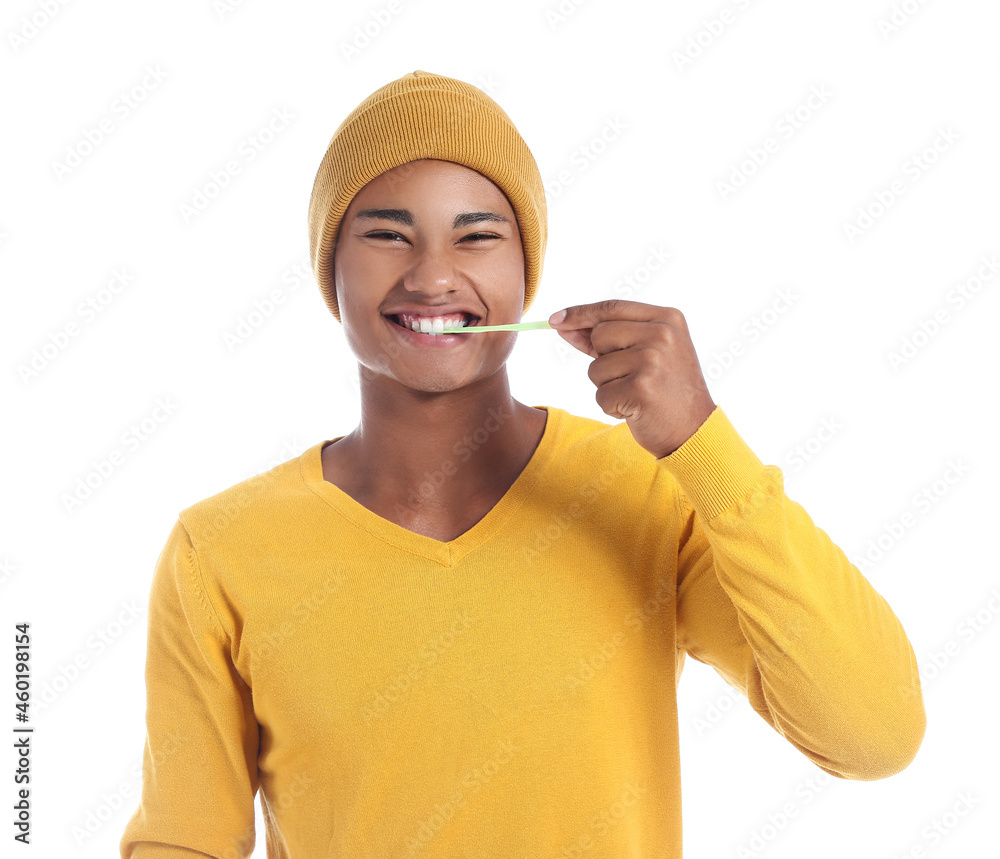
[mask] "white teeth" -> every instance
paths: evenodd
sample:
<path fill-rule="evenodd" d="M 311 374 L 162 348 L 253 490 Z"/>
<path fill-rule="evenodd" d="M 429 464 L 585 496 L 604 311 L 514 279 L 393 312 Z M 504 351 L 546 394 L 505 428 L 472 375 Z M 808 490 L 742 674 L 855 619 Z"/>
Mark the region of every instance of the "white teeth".
<path fill-rule="evenodd" d="M 463 317 L 458 319 L 448 319 L 447 322 L 445 317 L 422 317 L 409 321 L 401 320 L 405 326 L 419 333 L 432 334 L 442 334 L 445 327 L 459 327 L 467 325 L 468 321 Z"/>

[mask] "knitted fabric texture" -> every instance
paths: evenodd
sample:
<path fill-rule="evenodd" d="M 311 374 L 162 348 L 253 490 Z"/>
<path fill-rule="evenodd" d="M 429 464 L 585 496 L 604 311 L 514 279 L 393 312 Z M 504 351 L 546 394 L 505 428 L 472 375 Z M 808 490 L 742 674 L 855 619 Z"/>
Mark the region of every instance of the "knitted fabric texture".
<path fill-rule="evenodd" d="M 479 172 L 503 190 L 518 220 L 525 263 L 524 313 L 532 303 L 539 283 L 547 237 L 547 211 L 542 179 L 533 155 L 507 114 L 486 94 L 470 83 L 422 71 L 414 71 L 376 90 L 349 114 L 334 134 L 315 177 L 308 217 L 311 262 L 319 288 L 330 311 L 340 321 L 334 278 L 334 250 L 341 221 L 352 199 L 366 184 L 388 170 L 419 159 L 434 159 L 455 162 Z"/>
<path fill-rule="evenodd" d="M 146 724 L 141 793 L 119 844 L 120 859 L 186 859 L 255 855 L 255 796 L 260 794 L 268 859 L 417 856 L 423 859 L 542 857 L 682 859 L 680 678 L 687 658 L 711 667 L 742 704 L 732 706 L 732 767 L 775 764 L 747 747 L 782 737 L 816 766 L 812 774 L 871 781 L 898 773 L 914 758 L 927 728 L 917 660 L 903 627 L 887 603 L 801 506 L 786 496 L 781 469 L 762 463 L 718 406 L 681 448 L 657 460 L 636 443 L 624 421 L 613 426 L 548 406 L 540 445 L 507 493 L 479 522 L 453 540 L 442 541 L 383 518 L 325 479 L 321 451 L 332 440 L 317 440 L 303 454 L 181 510 L 153 571 L 147 615 Z M 684 706 L 683 733 L 691 734 L 689 707 Z"/>

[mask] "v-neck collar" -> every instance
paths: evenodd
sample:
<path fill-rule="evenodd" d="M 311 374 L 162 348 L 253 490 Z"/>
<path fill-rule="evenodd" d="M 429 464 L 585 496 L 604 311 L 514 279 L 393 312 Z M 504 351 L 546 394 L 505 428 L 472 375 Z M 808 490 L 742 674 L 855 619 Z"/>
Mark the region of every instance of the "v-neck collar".
<path fill-rule="evenodd" d="M 300 457 L 300 471 L 305 484 L 317 495 L 353 524 L 380 540 L 401 550 L 450 566 L 491 539 L 521 506 L 543 474 L 559 444 L 563 428 L 564 410 L 549 406 L 534 406 L 548 413 L 542 436 L 526 466 L 504 495 L 482 519 L 454 540 L 442 541 L 407 529 L 376 514 L 324 477 L 321 453 L 325 445 L 340 440 L 344 435 L 322 441 L 305 451 Z"/>

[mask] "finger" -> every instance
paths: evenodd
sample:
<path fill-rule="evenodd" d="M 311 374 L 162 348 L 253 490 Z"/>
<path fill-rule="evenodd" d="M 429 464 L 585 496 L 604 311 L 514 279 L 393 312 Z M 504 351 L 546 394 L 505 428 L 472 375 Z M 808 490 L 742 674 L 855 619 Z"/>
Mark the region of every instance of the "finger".
<path fill-rule="evenodd" d="M 549 323 L 559 331 L 584 328 L 592 328 L 598 323 L 609 320 L 651 321 L 658 318 L 664 307 L 617 299 L 612 299 L 593 303 L 571 306 L 549 317 Z M 564 314 L 563 319 L 558 318 L 560 313 Z"/>
<path fill-rule="evenodd" d="M 635 418 L 641 415 L 642 410 L 633 385 L 629 379 L 616 379 L 601 386 L 596 393 L 596 401 L 605 413 L 615 418 L 624 419 Z"/>
<path fill-rule="evenodd" d="M 657 321 L 651 322 L 635 321 L 611 320 L 597 324 L 590 332 L 590 341 L 596 353 L 602 355 L 650 342 L 651 338 L 662 333 L 659 328 L 651 328 L 651 326 L 666 324 Z"/>
<path fill-rule="evenodd" d="M 558 331 L 559 335 L 577 349 L 587 355 L 593 358 L 598 357 L 598 353 L 594 349 L 591 340 L 591 331 L 587 329 L 576 330 Z"/>
<path fill-rule="evenodd" d="M 599 388 L 611 381 L 629 376 L 637 367 L 637 355 L 635 350 L 624 349 L 612 352 L 600 356 L 592 362 L 588 368 L 588 375 L 592 382 Z"/>

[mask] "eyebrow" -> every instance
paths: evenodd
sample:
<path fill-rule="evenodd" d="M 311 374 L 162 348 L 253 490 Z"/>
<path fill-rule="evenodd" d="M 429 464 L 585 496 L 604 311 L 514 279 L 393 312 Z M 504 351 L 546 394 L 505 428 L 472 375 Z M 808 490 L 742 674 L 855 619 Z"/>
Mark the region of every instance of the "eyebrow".
<path fill-rule="evenodd" d="M 355 215 L 356 220 L 388 220 L 407 226 L 414 226 L 414 219 L 412 213 L 405 209 L 383 209 L 373 208 L 360 211 Z M 459 214 L 454 218 L 453 229 L 457 229 L 474 224 L 484 222 L 500 222 L 510 224 L 509 219 L 499 214 L 492 212 L 471 212 Z"/>

